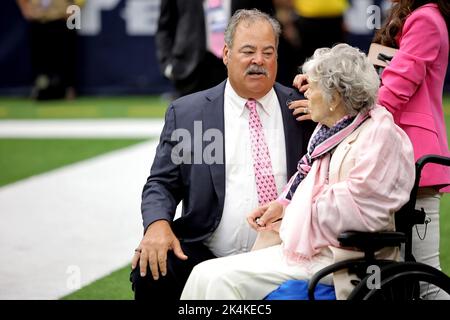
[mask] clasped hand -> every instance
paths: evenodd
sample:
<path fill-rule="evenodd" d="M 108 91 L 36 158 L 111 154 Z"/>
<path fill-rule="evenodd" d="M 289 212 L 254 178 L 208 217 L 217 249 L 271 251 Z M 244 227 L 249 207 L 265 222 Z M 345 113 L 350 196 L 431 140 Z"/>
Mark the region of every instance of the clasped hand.
<path fill-rule="evenodd" d="M 248 215 L 247 220 L 251 227 L 257 231 L 262 231 L 273 230 L 278 232 L 281 224 L 281 220 L 283 216 L 283 207 L 278 201 L 273 201 L 265 205 L 259 207 L 253 211 Z"/>

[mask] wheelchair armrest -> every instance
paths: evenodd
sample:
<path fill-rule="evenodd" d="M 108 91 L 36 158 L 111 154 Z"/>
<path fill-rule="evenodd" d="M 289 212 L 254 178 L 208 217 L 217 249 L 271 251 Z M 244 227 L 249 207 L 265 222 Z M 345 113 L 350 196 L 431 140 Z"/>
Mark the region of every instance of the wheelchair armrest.
<path fill-rule="evenodd" d="M 342 247 L 353 247 L 365 252 L 372 251 L 377 251 L 385 247 L 391 247 L 400 246 L 401 244 L 406 242 L 406 235 L 401 232 L 390 231 L 378 232 L 366 232 L 351 231 L 342 233 L 338 237 L 338 241 Z"/>

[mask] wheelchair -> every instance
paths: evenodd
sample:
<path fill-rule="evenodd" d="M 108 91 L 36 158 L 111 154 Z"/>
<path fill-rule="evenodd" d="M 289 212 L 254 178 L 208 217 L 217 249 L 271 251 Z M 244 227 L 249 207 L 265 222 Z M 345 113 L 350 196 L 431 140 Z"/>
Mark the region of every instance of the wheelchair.
<path fill-rule="evenodd" d="M 399 301 L 422 300 L 421 288 L 428 290 L 432 287 L 436 294 L 441 290 L 450 295 L 450 278 L 444 273 L 428 265 L 416 261 L 412 253 L 412 233 L 415 225 L 425 223 L 426 214 L 423 209 L 417 211 L 415 207 L 421 172 L 425 164 L 432 163 L 450 166 L 450 158 L 436 155 L 426 155 L 417 160 L 415 182 L 409 200 L 395 215 L 396 231 L 388 232 L 357 232 L 351 231 L 340 234 L 338 238 L 341 248 L 352 248 L 364 252 L 364 257 L 360 258 L 341 261 L 322 269 L 310 279 L 308 287 L 308 296 L 310 300 L 315 300 L 316 287 L 321 279 L 335 272 L 346 270 L 350 274 L 354 274 L 359 280 L 351 281 L 354 287 L 347 299 L 352 300 Z M 379 260 L 375 258 L 375 253 L 385 247 L 399 247 L 404 244 L 403 261 Z M 379 280 L 375 286 L 373 274 L 366 274 L 369 266 L 377 266 Z M 433 299 L 436 295 L 431 294 L 428 298 Z"/>

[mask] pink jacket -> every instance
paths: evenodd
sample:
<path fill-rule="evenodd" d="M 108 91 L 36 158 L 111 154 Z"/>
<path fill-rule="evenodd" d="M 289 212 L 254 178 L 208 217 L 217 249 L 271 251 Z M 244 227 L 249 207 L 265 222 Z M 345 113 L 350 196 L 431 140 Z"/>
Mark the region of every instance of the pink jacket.
<path fill-rule="evenodd" d="M 387 108 L 394 116 L 394 120 L 407 134 L 411 140 L 414 148 L 415 160 L 426 154 L 434 154 L 450 156 L 448 147 L 442 100 L 443 86 L 448 63 L 449 47 L 448 33 L 445 21 L 439 12 L 436 4 L 427 4 L 415 10 L 406 20 L 398 39 L 399 50 L 389 65 L 382 74 L 382 85 L 379 91 L 379 103 Z M 420 186 L 450 185 L 450 168 L 441 166 L 430 164 L 423 170 Z M 450 188 L 445 188 L 444 192 L 450 192 Z"/>

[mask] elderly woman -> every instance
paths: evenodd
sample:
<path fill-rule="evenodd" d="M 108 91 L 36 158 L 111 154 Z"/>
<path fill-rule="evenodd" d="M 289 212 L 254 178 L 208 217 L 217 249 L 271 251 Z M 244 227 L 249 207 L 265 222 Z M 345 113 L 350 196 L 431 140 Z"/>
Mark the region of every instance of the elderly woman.
<path fill-rule="evenodd" d="M 348 251 L 338 247 L 337 236 L 347 230 L 364 231 L 394 230 L 393 213 L 408 201 L 414 178 L 414 157 L 411 143 L 405 133 L 394 123 L 391 115 L 385 108 L 375 105 L 379 83 L 377 74 L 365 55 L 357 49 L 343 43 L 331 48 L 317 49 L 314 56 L 304 64 L 303 69 L 310 85 L 305 95 L 309 102 L 308 108 L 312 118 L 318 124 L 310 140 L 307 154 L 302 157 L 298 164 L 298 171 L 291 179 L 278 199 L 270 204 L 256 209 L 248 218 L 248 222 L 257 230 L 279 230 L 281 244 L 243 254 L 210 260 L 196 266 L 192 272 L 183 291 L 181 299 L 261 299 L 288 279 L 310 279 L 314 273 L 342 258 L 343 253 Z M 389 248 L 385 255 L 395 256 L 398 249 Z M 332 283 L 332 278 L 324 278 L 325 283 Z"/>

